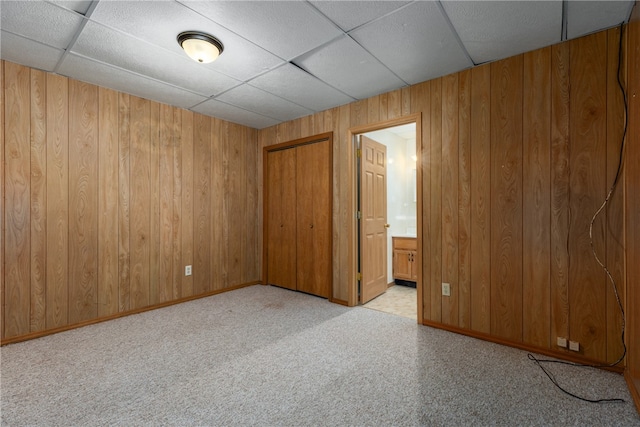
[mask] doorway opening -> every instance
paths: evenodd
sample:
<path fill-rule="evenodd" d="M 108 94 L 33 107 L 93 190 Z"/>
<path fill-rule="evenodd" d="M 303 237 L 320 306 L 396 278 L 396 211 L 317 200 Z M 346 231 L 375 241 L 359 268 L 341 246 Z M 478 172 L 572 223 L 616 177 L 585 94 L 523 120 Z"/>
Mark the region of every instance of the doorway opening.
<path fill-rule="evenodd" d="M 420 217 L 419 168 L 418 120 L 405 121 L 404 123 L 389 123 L 385 126 L 373 126 L 353 133 L 356 147 L 356 196 L 358 224 L 357 231 L 358 302 L 365 307 L 406 317 L 419 321 L 421 317 L 421 259 L 418 238 L 421 225 Z"/>

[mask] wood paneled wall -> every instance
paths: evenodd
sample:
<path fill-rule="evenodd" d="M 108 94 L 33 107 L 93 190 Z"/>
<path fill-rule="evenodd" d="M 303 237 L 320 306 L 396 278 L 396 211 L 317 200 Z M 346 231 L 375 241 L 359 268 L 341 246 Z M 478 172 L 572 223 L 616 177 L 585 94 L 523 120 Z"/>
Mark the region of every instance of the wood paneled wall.
<path fill-rule="evenodd" d="M 557 336 L 580 342 L 580 358 L 601 361 L 615 361 L 621 353 L 621 318 L 610 283 L 590 252 L 589 223 L 602 202 L 615 175 L 622 135 L 623 103 L 617 84 L 618 28 L 552 46 L 356 102 L 259 131 L 259 143 L 265 146 L 328 131 L 334 131 L 334 298 L 355 304 L 352 277 L 353 168 L 348 129 L 419 113 L 422 118 L 422 207 L 423 323 L 440 326 L 515 345 L 542 349 L 552 353 L 577 355 L 555 345 Z M 624 187 L 619 186 L 606 210 L 595 221 L 593 231 L 595 249 L 614 275 L 623 301 L 625 297 Z M 441 282 L 451 282 L 451 297 L 441 297 Z"/>
<path fill-rule="evenodd" d="M 627 321 L 627 343 L 628 349 L 627 368 L 625 375 L 637 408 L 640 413 L 640 262 L 640 197 L 640 3 L 636 1 L 628 29 L 628 76 L 629 126 L 627 136 L 625 167 L 625 181 L 627 193 L 626 202 L 627 282 L 627 299 L 626 303 Z"/>
<path fill-rule="evenodd" d="M 2 86 L 2 175 L 3 179 L 2 218 L 4 230 L 0 237 L 4 258 L 0 271 L 2 290 L 2 340 L 6 342 L 118 315 L 260 281 L 258 234 L 259 203 L 257 131 L 227 122 L 3 61 L 0 67 Z M 184 276 L 184 265 L 193 265 L 193 276 Z"/>

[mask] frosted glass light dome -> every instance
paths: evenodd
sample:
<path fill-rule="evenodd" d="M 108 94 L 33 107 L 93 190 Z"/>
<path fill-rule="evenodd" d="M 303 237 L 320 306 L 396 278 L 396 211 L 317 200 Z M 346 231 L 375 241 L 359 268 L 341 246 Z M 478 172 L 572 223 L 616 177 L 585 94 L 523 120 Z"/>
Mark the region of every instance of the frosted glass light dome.
<path fill-rule="evenodd" d="M 184 49 L 188 56 L 197 62 L 202 63 L 210 63 L 216 60 L 223 50 L 223 46 L 221 42 L 214 37 L 204 33 L 192 31 L 188 31 L 179 34 L 177 38 L 179 44 Z"/>

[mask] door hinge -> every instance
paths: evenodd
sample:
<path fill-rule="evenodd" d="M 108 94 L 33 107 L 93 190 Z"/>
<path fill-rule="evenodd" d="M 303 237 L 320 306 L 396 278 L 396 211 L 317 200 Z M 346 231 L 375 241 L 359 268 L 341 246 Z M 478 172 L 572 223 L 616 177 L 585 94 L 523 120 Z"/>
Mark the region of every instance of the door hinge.
<path fill-rule="evenodd" d="M 362 275 L 359 271 L 357 274 L 357 280 L 360 281 L 362 280 Z"/>
<path fill-rule="evenodd" d="M 357 149 L 356 152 L 358 158 L 361 158 L 362 152 L 362 150 L 361 149 Z"/>
<path fill-rule="evenodd" d="M 356 213 L 356 217 L 358 220 L 361 219 L 361 211 L 357 211 Z"/>

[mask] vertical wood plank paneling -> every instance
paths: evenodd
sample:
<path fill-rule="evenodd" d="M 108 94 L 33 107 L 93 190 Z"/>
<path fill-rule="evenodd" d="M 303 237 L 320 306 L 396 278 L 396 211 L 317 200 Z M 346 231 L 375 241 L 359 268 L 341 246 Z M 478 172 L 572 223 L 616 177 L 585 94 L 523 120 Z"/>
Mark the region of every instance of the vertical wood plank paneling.
<path fill-rule="evenodd" d="M 171 299 L 177 299 L 181 297 L 183 269 L 182 264 L 182 165 L 182 110 L 173 106 L 172 110 L 173 118 L 173 129 L 171 147 L 173 181 L 172 208 L 172 273 L 172 290 Z"/>
<path fill-rule="evenodd" d="M 244 162 L 246 143 L 241 143 L 238 141 L 244 141 L 242 128 L 234 124 L 229 124 L 229 161 L 228 165 L 229 175 L 229 211 L 228 209 L 229 218 L 234 217 L 237 219 L 229 221 L 228 259 L 228 280 L 225 286 L 241 284 L 244 278 L 242 265 L 244 241 L 246 238 L 246 232 L 248 221 L 246 209 L 246 182 Z"/>
<path fill-rule="evenodd" d="M 159 276 L 160 270 L 161 235 L 160 216 L 161 203 L 160 198 L 160 169 L 160 111 L 161 105 L 155 102 L 150 102 L 149 143 L 150 150 L 149 161 L 149 205 L 150 209 L 149 228 L 149 237 L 148 241 L 150 258 L 149 263 L 149 304 L 155 304 L 166 301 L 170 292 L 171 285 L 164 279 L 160 280 Z M 166 107 L 163 103 L 161 107 Z M 167 119 L 171 121 L 171 116 Z"/>
<path fill-rule="evenodd" d="M 422 317 L 417 320 L 420 323 L 431 318 L 431 287 L 435 285 L 431 281 L 431 262 L 432 244 L 430 231 L 431 217 L 431 208 L 430 199 L 426 195 L 430 193 L 430 179 L 432 168 L 432 162 L 430 138 L 431 134 L 430 95 L 430 83 L 426 82 L 411 87 L 411 114 L 421 113 L 421 125 L 422 139 L 416 142 L 421 144 L 421 156 L 419 164 L 422 170 L 422 202 L 420 207 L 422 214 L 422 253 L 420 254 L 422 265 L 422 278 L 423 284 L 422 289 L 417 289 L 418 297 L 418 304 L 422 306 Z"/>
<path fill-rule="evenodd" d="M 458 112 L 459 116 L 458 120 L 459 130 L 458 136 L 459 140 L 459 153 L 458 168 L 459 173 L 458 184 L 458 307 L 458 326 L 464 328 L 471 328 L 471 290 L 470 280 L 471 266 L 470 262 L 471 254 L 471 246 L 470 242 L 471 232 L 471 129 L 471 70 L 459 72 L 459 86 L 458 95 L 459 101 Z"/>
<path fill-rule="evenodd" d="M 210 181 L 211 157 L 210 135 L 211 129 L 211 118 L 197 113 L 194 117 L 194 163 L 193 167 L 194 175 L 194 250 L 193 258 L 194 294 L 201 294 L 210 290 L 210 241 L 211 233 L 210 229 L 209 212 L 211 201 Z"/>
<path fill-rule="evenodd" d="M 130 165 L 131 169 L 130 198 L 130 308 L 134 309 L 148 306 L 150 299 L 150 260 L 151 250 L 150 246 L 151 184 L 151 176 L 150 157 L 151 145 L 150 136 L 151 110 L 150 101 L 132 96 L 130 100 L 130 119 L 131 123 L 130 144 Z"/>
<path fill-rule="evenodd" d="M 47 198 L 46 187 L 47 172 L 46 151 L 46 73 L 38 70 L 31 70 L 31 83 L 30 96 L 31 100 L 30 141 L 30 209 L 31 220 L 30 241 L 31 258 L 30 262 L 31 278 L 30 319 L 30 332 L 43 331 L 46 327 L 46 251 L 47 241 L 46 218 L 46 202 Z"/>
<path fill-rule="evenodd" d="M 95 318 L 97 314 L 98 226 L 98 92 L 97 86 L 70 80 L 69 89 L 69 262 L 69 323 L 76 323 Z"/>
<path fill-rule="evenodd" d="M 523 156 L 525 160 L 523 164 L 523 298 L 523 339 L 525 343 L 547 348 L 551 345 L 550 328 L 550 160 L 551 142 L 550 131 L 551 91 L 551 48 L 544 48 L 528 53 L 524 55 L 523 104 Z"/>
<path fill-rule="evenodd" d="M 636 408 L 640 408 L 640 265 L 637 261 L 640 257 L 640 120 L 636 119 L 640 116 L 640 81 L 631 77 L 640 75 L 640 8 L 636 6 L 632 13 L 628 27 L 628 41 L 626 55 L 628 59 L 627 82 L 629 95 L 628 100 L 629 125 L 627 137 L 627 156 L 625 160 L 625 168 L 626 210 L 625 214 L 627 255 L 627 288 L 626 301 L 628 328 L 627 337 L 629 349 L 627 360 L 627 377 L 631 392 L 636 396 L 635 400 Z"/>
<path fill-rule="evenodd" d="M 212 153 L 211 158 L 211 187 L 212 191 L 211 206 L 211 229 L 212 233 L 211 244 L 211 280 L 213 289 L 223 289 L 225 281 L 222 273 L 226 270 L 226 266 L 222 266 L 224 248 L 223 237 L 224 229 L 228 227 L 224 219 L 227 216 L 223 214 L 224 207 L 225 189 L 223 158 L 223 143 L 222 139 L 223 125 L 221 120 L 214 119 L 212 123 L 211 140 Z"/>
<path fill-rule="evenodd" d="M 68 321 L 68 282 L 69 196 L 69 116 L 68 79 L 57 75 L 47 74 L 47 164 L 48 168 L 47 179 L 47 228 L 46 319 L 46 327 L 50 329 L 66 325 Z"/>
<path fill-rule="evenodd" d="M 442 296 L 442 323 L 458 326 L 458 305 L 460 292 L 458 278 L 459 245 L 458 234 L 458 183 L 459 173 L 458 169 L 459 153 L 458 140 L 459 132 L 458 107 L 459 103 L 458 96 L 458 74 L 452 74 L 442 78 L 442 164 L 441 168 L 442 208 L 442 282 L 451 283 L 450 296 Z"/>
<path fill-rule="evenodd" d="M 222 200 L 220 205 L 222 222 L 223 226 L 220 236 L 220 243 L 224 248 L 228 248 L 228 242 L 233 236 L 228 225 L 234 219 L 234 213 L 230 211 L 230 196 L 231 198 L 229 158 L 232 142 L 229 137 L 229 123 L 221 121 L 219 134 L 221 149 L 221 175 L 223 191 L 221 195 Z M 226 250 L 220 252 L 221 282 L 223 288 L 229 279 L 229 255 Z M 283 127 L 283 136 L 286 136 L 287 127 Z"/>
<path fill-rule="evenodd" d="M 376 95 L 367 99 L 367 123 L 375 123 L 380 121 L 379 116 L 380 118 L 380 95 Z"/>
<path fill-rule="evenodd" d="M 430 187 L 429 196 L 431 207 L 431 215 L 430 232 L 432 244 L 431 263 L 431 294 L 430 298 L 431 308 L 431 321 L 442 322 L 442 298 L 441 293 L 442 271 L 442 199 L 442 108 L 442 78 L 431 80 L 430 94 L 431 98 L 430 108 L 431 112 L 431 145 L 430 150 L 431 156 Z"/>
<path fill-rule="evenodd" d="M 258 233 L 259 267 L 259 275 L 261 283 L 266 283 L 266 254 L 264 236 L 266 230 L 264 205 L 265 203 L 265 182 L 264 178 L 265 172 L 265 167 L 263 149 L 275 140 L 274 133 L 275 127 L 260 130 L 257 134 L 258 146 L 258 166 L 256 170 L 256 177 L 258 181 L 258 200 L 259 214 L 257 220 Z"/>
<path fill-rule="evenodd" d="M 334 284 L 334 297 L 352 304 L 356 304 L 356 297 L 349 288 L 349 284 L 355 279 L 355 272 L 351 263 L 350 255 L 351 237 L 348 231 L 352 229 L 350 223 L 352 216 L 353 204 L 347 183 L 351 182 L 353 167 L 349 162 L 354 161 L 353 150 L 354 152 L 353 141 L 347 141 L 347 131 L 351 125 L 350 109 L 349 105 L 338 107 L 338 114 L 334 122 L 335 130 L 338 136 L 338 154 L 339 164 L 334 175 L 334 189 L 339 196 L 338 202 L 334 207 L 338 213 L 338 223 L 334 225 L 334 242 L 338 242 L 339 251 L 337 262 L 333 264 L 339 266 Z M 348 273 L 353 272 L 353 276 Z"/>
<path fill-rule="evenodd" d="M 312 135 L 313 123 L 312 115 L 310 115 L 301 118 L 301 127 L 300 134 L 303 135 Z"/>
<path fill-rule="evenodd" d="M 247 232 L 245 243 L 243 264 L 246 274 L 246 276 L 243 282 L 256 281 L 260 279 L 260 255 L 258 243 L 258 236 L 261 231 L 257 226 L 257 222 L 255 216 L 260 213 L 258 202 L 258 176 L 255 172 L 258 168 L 258 153 L 257 130 L 245 128 L 246 135 L 244 137 L 247 145 L 244 163 L 245 168 L 244 173 L 246 181 L 246 198 Z"/>
<path fill-rule="evenodd" d="M 6 209 L 3 213 L 6 235 L 4 256 L 5 270 L 5 308 L 4 315 L 5 337 L 9 338 L 30 332 L 30 281 L 31 277 L 30 262 L 30 104 L 30 69 L 5 61 L 4 77 L 5 81 L 4 93 L 5 99 L 5 147 L 6 177 L 4 183 L 5 187 Z"/>
<path fill-rule="evenodd" d="M 384 93 L 379 95 L 379 119 L 383 122 L 389 120 L 389 95 L 388 93 Z"/>
<path fill-rule="evenodd" d="M 604 301 L 606 297 L 604 272 L 597 264 L 592 253 L 589 235 L 589 225 L 593 215 L 600 205 L 605 196 L 606 160 L 606 61 L 601 58 L 606 58 L 606 31 L 570 42 L 571 91 L 570 96 L 570 132 L 572 136 L 570 158 L 570 205 L 569 252 L 570 256 L 569 277 L 570 339 L 580 343 L 583 355 L 603 361 L 606 357 L 606 313 Z M 604 257 L 605 237 L 603 224 L 607 221 L 603 213 L 595 222 L 593 228 L 593 246 L 599 257 Z"/>
<path fill-rule="evenodd" d="M 332 298 L 341 299 L 348 302 L 349 294 L 348 288 L 343 290 L 339 287 L 342 285 L 340 278 L 341 271 L 340 266 L 339 225 L 339 212 L 340 200 L 339 183 L 340 176 L 339 172 L 340 160 L 338 156 L 334 154 L 332 167 L 333 175 L 333 186 L 332 193 L 333 197 L 332 204 L 333 208 L 332 219 L 332 226 L 333 234 L 332 239 L 333 243 L 332 254 L 333 271 L 332 284 Z M 340 113 L 339 107 L 325 111 L 323 120 L 325 128 L 322 130 L 334 132 L 333 145 L 332 153 L 338 153 L 342 138 L 338 129 Z"/>
<path fill-rule="evenodd" d="M 13 64 L 1 62 L 2 100 L 2 225 L 5 230 L 0 236 L 2 247 L 2 338 L 10 339 L 85 322 L 193 295 L 193 276 L 183 277 L 183 265 L 194 265 L 194 170 L 210 189 L 212 177 L 208 169 L 193 165 L 203 151 L 211 153 L 211 129 L 198 126 L 199 152 L 194 156 L 194 113 Z M 223 192 L 218 212 L 224 220 L 221 244 L 218 249 L 233 279 L 220 282 L 220 289 L 258 279 L 260 259 L 257 248 L 259 223 L 254 215 L 260 194 L 254 172 L 257 165 L 257 131 L 216 119 L 224 135 L 220 166 Z M 332 127 L 335 121 L 325 112 L 281 126 L 286 138 L 325 124 L 325 116 Z M 213 203 L 208 201 L 198 206 L 200 217 L 211 224 Z M 199 294 L 211 290 L 208 279 Z M 205 235 L 199 244 L 212 245 Z M 207 271 L 211 264 L 208 260 L 200 264 Z M 241 219 L 235 222 L 236 212 L 241 212 Z"/>
<path fill-rule="evenodd" d="M 194 149 L 193 145 L 194 129 L 194 113 L 187 111 L 182 111 L 181 147 L 182 163 L 182 197 L 181 201 L 182 247 L 182 252 L 181 273 L 186 265 L 193 265 L 194 260 L 193 255 L 194 245 L 193 241 L 194 231 L 194 176 L 193 172 L 194 160 Z M 193 295 L 193 276 L 186 276 L 182 275 L 181 297 L 188 297 Z"/>
<path fill-rule="evenodd" d="M 356 126 L 368 123 L 367 122 L 368 114 L 368 105 L 367 100 L 360 100 L 350 104 L 350 126 Z"/>
<path fill-rule="evenodd" d="M 607 31 L 607 156 L 606 191 L 608 192 L 615 180 L 620 162 L 620 150 L 622 141 L 625 116 L 624 107 L 624 101 L 618 83 L 618 51 L 620 36 L 620 28 Z M 621 302 L 625 300 L 625 289 L 624 282 L 625 278 L 624 215 L 624 206 L 625 190 L 622 177 L 620 177 L 618 184 L 608 204 L 606 211 L 607 222 L 606 229 L 606 265 L 615 282 L 617 292 Z M 623 354 L 622 337 L 622 316 L 612 283 L 607 279 L 606 284 L 607 336 L 607 362 L 613 363 Z M 627 65 L 622 57 L 620 78 L 623 82 L 627 80 L 625 73 Z"/>
<path fill-rule="evenodd" d="M 471 329 L 486 334 L 490 334 L 491 286 L 491 227 L 491 179 L 491 113 L 490 109 L 491 87 L 491 65 L 487 64 L 471 69 L 471 134 L 470 138 L 471 162 L 471 169 L 470 173 L 471 185 L 471 251 L 470 259 L 471 269 L 470 297 L 472 302 L 471 307 Z"/>
<path fill-rule="evenodd" d="M 522 341 L 522 140 L 522 55 L 514 57 L 491 64 L 491 244 L 492 248 L 491 281 L 491 334 L 518 342 Z"/>
<path fill-rule="evenodd" d="M 411 114 L 411 108 L 412 102 L 411 93 L 411 87 L 408 86 L 400 89 L 401 93 L 401 110 L 400 115 L 405 116 Z"/>
<path fill-rule="evenodd" d="M 570 153 L 569 138 L 569 105 L 570 101 L 569 56 L 570 52 L 568 43 L 552 46 L 551 59 L 552 68 L 551 81 L 551 197 L 550 204 L 551 282 L 551 300 L 550 332 L 552 341 L 557 337 L 568 337 L 569 331 L 569 255 L 568 251 L 570 207 L 569 158 Z"/>
<path fill-rule="evenodd" d="M 0 96 L 0 231 L 0 252 L 4 253 L 5 249 L 4 240 L 5 229 L 4 225 L 5 199 L 5 165 L 4 114 L 5 93 L 4 76 L 4 61 L 0 60 L 0 88 L 2 88 L 2 93 Z M 5 335 L 4 321 L 5 305 L 5 301 L 4 297 L 5 293 L 5 271 L 4 256 L 0 254 L 0 339 L 4 339 Z"/>
<path fill-rule="evenodd" d="M 387 115 L 387 119 L 391 120 L 396 118 L 401 117 L 402 111 L 402 89 L 398 89 L 388 93 Z"/>
<path fill-rule="evenodd" d="M 159 258 L 159 269 L 158 298 L 159 302 L 167 301 L 173 298 L 173 286 L 174 276 L 173 272 L 174 262 L 173 256 L 174 244 L 173 219 L 174 187 L 173 144 L 174 140 L 173 135 L 174 128 L 173 123 L 174 116 L 172 107 L 162 104 L 160 108 L 160 129 L 159 152 L 159 201 L 160 205 L 159 220 L 159 247 L 160 251 Z"/>
<path fill-rule="evenodd" d="M 98 316 L 106 316 L 118 313 L 118 184 L 119 173 L 118 118 L 118 93 L 109 89 L 99 88 L 99 95 L 98 164 L 98 258 Z"/>
<path fill-rule="evenodd" d="M 325 112 L 319 112 L 314 114 L 314 120 L 313 118 L 314 123 L 313 134 L 318 134 L 326 132 L 324 121 Z M 256 138 L 258 138 L 260 134 L 257 130 L 256 133 Z"/>
<path fill-rule="evenodd" d="M 118 214 L 119 232 L 118 236 L 119 246 L 119 266 L 118 271 L 119 277 L 118 296 L 119 312 L 124 312 L 129 310 L 131 305 L 131 274 L 130 269 L 131 263 L 130 246 L 130 237 L 131 233 L 130 228 L 130 201 L 131 193 L 130 189 L 131 179 L 130 173 L 131 157 L 130 128 L 130 96 L 126 94 L 119 94 L 119 183 Z"/>

